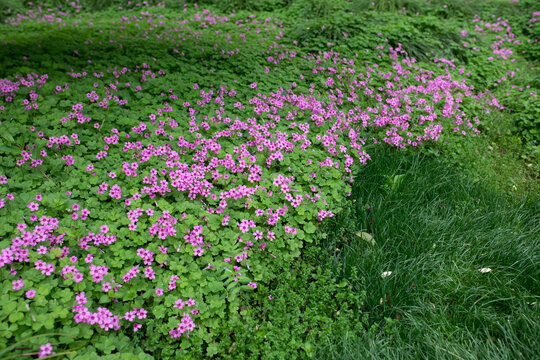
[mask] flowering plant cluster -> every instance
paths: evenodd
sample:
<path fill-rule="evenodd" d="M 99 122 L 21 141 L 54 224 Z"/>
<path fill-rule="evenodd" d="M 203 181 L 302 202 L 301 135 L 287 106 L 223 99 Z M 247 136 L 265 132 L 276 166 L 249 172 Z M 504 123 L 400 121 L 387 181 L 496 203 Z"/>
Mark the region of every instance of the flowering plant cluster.
<path fill-rule="evenodd" d="M 259 287 L 278 277 L 281 269 L 298 258 L 305 243 L 318 239 L 320 223 L 335 215 L 350 192 L 354 169 L 370 160 L 369 147 L 382 143 L 399 148 L 417 147 L 451 134 L 477 134 L 481 116 L 502 107 L 488 91 L 478 91 L 468 83 L 466 71 L 449 60 L 436 59 L 427 67 L 419 66 L 404 49 L 383 43 L 371 50 L 380 54 L 378 62 L 364 60 L 361 54 L 344 55 L 337 51 L 310 54 L 283 39 L 285 30 L 279 20 L 219 15 L 212 11 L 186 5 L 181 13 L 166 13 L 160 3 L 150 11 L 124 13 L 108 31 L 94 32 L 90 16 L 79 12 L 81 6 L 75 3 L 64 22 L 47 20 L 40 24 L 64 32 L 59 23 L 69 23 L 84 41 L 64 47 L 75 67 L 43 74 L 41 58 L 25 58 L 33 72 L 6 75 L 0 82 L 0 129 L 2 158 L 0 169 L 0 271 L 3 289 L 0 334 L 0 350 L 35 333 L 58 330 L 62 350 L 74 348 L 77 340 L 89 344 L 105 336 L 115 340 L 99 342 L 84 349 L 107 354 L 116 349 L 129 349 L 129 339 L 138 338 L 145 349 L 170 357 L 180 348 L 191 356 L 212 355 L 221 349 L 213 344 L 227 332 L 227 319 L 241 317 L 242 308 L 256 298 Z M 145 52 L 114 66 L 130 37 L 158 42 L 157 55 Z M 49 18 L 25 15 L 9 19 L 7 26 L 19 26 Z M 96 54 L 96 43 L 110 43 L 111 58 Z M 251 72 L 238 82 L 232 64 L 246 66 Z M 39 356 L 52 354 L 51 342 L 40 347 Z M 511 51 L 501 46 L 496 51 L 504 59 L 511 56 Z M 275 78 L 289 73 L 276 85 Z M 0 39 L 8 44 L 9 36 Z"/>

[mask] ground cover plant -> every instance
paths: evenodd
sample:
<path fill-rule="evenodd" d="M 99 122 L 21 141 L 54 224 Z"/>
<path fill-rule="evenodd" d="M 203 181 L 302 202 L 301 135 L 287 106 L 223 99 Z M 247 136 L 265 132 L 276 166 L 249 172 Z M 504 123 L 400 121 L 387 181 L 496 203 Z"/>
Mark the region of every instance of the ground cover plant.
<path fill-rule="evenodd" d="M 532 2 L 481 2 L 462 9 L 458 3 L 420 2 L 302 1 L 208 2 L 55 1 L 4 5 L 1 9 L 0 66 L 0 205 L 1 357 L 132 358 L 245 358 L 397 356 L 463 357 L 531 355 L 537 352 L 537 322 L 538 272 L 533 266 L 538 257 L 537 165 L 538 149 L 537 62 L 538 11 Z M 364 340 L 381 346 L 400 345 L 395 352 L 353 345 Z M 464 236 L 476 237 L 469 257 L 461 256 Z M 411 271 L 409 277 L 387 268 L 390 262 Z M 456 265 L 442 275 L 436 271 L 447 261 Z M 499 326 L 493 317 L 507 315 L 511 323 Z M 455 305 L 451 310 L 438 310 L 450 296 Z M 444 326 L 430 333 L 422 330 L 444 320 Z M 458 278 L 464 289 L 451 296 Z M 439 244 L 440 252 L 426 252 L 426 247 Z M 467 308 L 478 306 L 478 315 L 467 315 Z M 404 237 L 423 238 L 412 246 Z M 491 277 L 488 259 L 500 277 Z M 411 282 L 422 292 L 407 293 Z M 502 289 L 512 284 L 518 295 Z M 477 305 L 486 297 L 493 306 Z M 449 174 L 450 165 L 462 169 Z M 387 237 L 378 249 L 379 236 Z"/>

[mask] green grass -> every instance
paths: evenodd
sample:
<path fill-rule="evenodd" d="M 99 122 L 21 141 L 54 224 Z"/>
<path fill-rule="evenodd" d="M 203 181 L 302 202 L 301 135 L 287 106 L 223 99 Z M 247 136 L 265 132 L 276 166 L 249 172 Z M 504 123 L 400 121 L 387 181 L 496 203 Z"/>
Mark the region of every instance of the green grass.
<path fill-rule="evenodd" d="M 540 259 L 540 210 L 538 198 L 524 196 L 511 199 L 485 187 L 481 181 L 474 181 L 461 170 L 430 156 L 385 150 L 373 154 L 373 161 L 357 173 L 350 207 L 337 217 L 330 226 L 328 240 L 321 245 L 330 258 L 338 281 L 347 280 L 356 272 L 364 278 L 363 287 L 367 294 L 363 309 L 368 315 L 372 330 L 361 337 L 348 336 L 330 337 L 319 346 L 320 358 L 437 358 L 460 359 L 531 359 L 540 352 L 540 315 L 538 308 L 540 289 L 538 264 Z M 360 230 L 374 235 L 375 245 L 371 244 L 355 235 Z M 393 271 L 386 279 L 380 275 L 385 271 Z M 492 268 L 490 273 L 478 272 L 482 268 Z"/>

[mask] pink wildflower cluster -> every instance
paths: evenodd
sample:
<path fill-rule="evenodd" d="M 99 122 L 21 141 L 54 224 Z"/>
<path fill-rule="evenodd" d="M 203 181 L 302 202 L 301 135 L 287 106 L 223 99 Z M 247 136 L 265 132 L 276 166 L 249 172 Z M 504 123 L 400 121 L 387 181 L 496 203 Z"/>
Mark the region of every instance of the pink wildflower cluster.
<path fill-rule="evenodd" d="M 193 320 L 189 314 L 184 314 L 184 315 L 181 320 L 181 321 L 176 328 L 170 330 L 169 333 L 170 337 L 174 339 L 174 338 L 178 338 L 182 336 L 184 333 L 188 337 L 191 332 L 195 329 L 195 325 Z"/>
<path fill-rule="evenodd" d="M 78 239 L 78 243 L 79 247 L 83 249 L 88 250 L 90 246 L 89 243 L 93 245 L 98 247 L 104 245 L 102 246 L 107 246 L 113 244 L 117 239 L 116 235 L 108 235 L 101 233 L 95 234 L 88 231 L 88 235 Z"/>
<path fill-rule="evenodd" d="M 171 275 L 170 280 L 168 284 L 168 291 L 171 291 L 175 289 L 176 287 L 176 283 L 178 279 L 179 281 L 179 276 L 175 275 Z"/>
<path fill-rule="evenodd" d="M 540 17 L 540 11 L 538 11 L 533 13 L 531 19 L 529 21 L 529 27 L 532 28 L 534 23 L 536 23 Z"/>
<path fill-rule="evenodd" d="M 333 217 L 334 215 L 335 214 L 330 211 L 328 211 L 321 209 L 320 208 L 317 218 L 320 222 L 321 221 L 327 217 Z"/>
<path fill-rule="evenodd" d="M 79 283 L 84 280 L 84 275 L 74 266 L 70 265 L 67 265 L 62 268 L 60 275 L 61 276 L 65 279 L 68 279 L 67 275 L 71 273 L 73 277 L 73 280 L 77 283 Z"/>
<path fill-rule="evenodd" d="M 148 312 L 143 308 L 134 308 L 133 310 L 125 313 L 124 318 L 125 319 L 131 322 L 133 322 L 136 318 L 140 320 L 147 318 L 147 316 Z"/>
<path fill-rule="evenodd" d="M 122 276 L 122 280 L 126 283 L 130 281 L 131 279 L 135 278 L 140 271 L 139 268 L 138 264 L 137 266 L 132 267 L 126 274 Z"/>
<path fill-rule="evenodd" d="M 109 195 L 110 197 L 118 200 L 119 199 L 122 197 L 122 193 L 121 188 L 118 184 L 114 184 L 109 192 Z"/>
<path fill-rule="evenodd" d="M 152 265 L 154 253 L 148 250 L 141 248 L 137 250 L 137 256 L 141 257 L 144 261 L 144 264 L 147 265 Z"/>
<path fill-rule="evenodd" d="M 23 100 L 22 105 L 24 105 L 26 110 L 35 109 L 39 108 L 35 102 L 39 96 L 34 89 L 30 89 L 35 86 L 42 87 L 46 82 L 49 76 L 46 74 L 40 76 L 35 73 L 30 73 L 25 76 L 16 75 L 15 77 L 17 81 L 11 81 L 7 79 L 0 79 L 0 98 L 3 98 L 6 102 L 10 103 L 21 89 L 21 84 L 23 87 L 30 88 L 29 93 L 30 100 L 27 99 Z"/>
<path fill-rule="evenodd" d="M 148 231 L 151 237 L 157 235 L 159 239 L 165 239 L 170 236 L 172 237 L 176 236 L 176 230 L 174 226 L 177 224 L 177 219 L 171 216 L 170 211 L 164 210 L 156 223 L 151 226 Z"/>
<path fill-rule="evenodd" d="M 49 276 L 54 272 L 55 268 L 53 264 L 48 264 L 41 260 L 37 260 L 35 263 L 35 267 L 36 269 L 41 271 L 41 273 L 47 276 Z"/>
<path fill-rule="evenodd" d="M 73 307 L 74 317 L 74 321 L 77 323 L 85 323 L 91 325 L 97 324 L 102 330 L 108 331 L 111 329 L 118 330 L 120 327 L 120 321 L 119 317 L 114 315 L 106 308 L 102 307 L 98 307 L 95 313 L 88 310 L 86 306 L 83 305 L 87 303 L 87 299 L 84 292 L 80 292 L 76 297 L 76 303 Z"/>
<path fill-rule="evenodd" d="M 248 232 L 250 228 L 254 228 L 256 226 L 254 221 L 252 220 L 246 219 L 242 219 L 241 222 L 237 223 L 237 225 L 239 229 L 242 233 L 244 233 Z"/>
<path fill-rule="evenodd" d="M 55 94 L 57 94 L 57 95 L 62 92 L 62 93 L 68 90 L 69 88 L 69 87 L 67 83 L 64 83 L 64 86 L 58 85 L 55 88 Z"/>
<path fill-rule="evenodd" d="M 186 229 L 187 235 L 184 236 L 185 242 L 189 243 L 193 247 L 194 255 L 197 256 L 201 256 L 204 252 L 203 246 L 204 242 L 204 236 L 202 235 L 203 227 L 200 225 L 195 225 L 192 230 Z"/>
<path fill-rule="evenodd" d="M 92 277 L 92 281 L 96 283 L 100 283 L 103 279 L 103 277 L 109 273 L 109 272 L 108 268 L 104 265 L 100 266 L 96 266 L 92 264 L 89 267 L 89 273 Z"/>

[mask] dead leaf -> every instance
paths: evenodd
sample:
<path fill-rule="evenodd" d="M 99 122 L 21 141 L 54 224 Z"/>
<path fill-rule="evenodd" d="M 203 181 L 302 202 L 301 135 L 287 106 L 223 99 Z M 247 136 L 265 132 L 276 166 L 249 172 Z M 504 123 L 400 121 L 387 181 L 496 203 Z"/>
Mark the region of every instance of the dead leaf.
<path fill-rule="evenodd" d="M 355 234 L 358 239 L 361 240 L 365 241 L 373 246 L 375 246 L 375 241 L 372 235 L 366 232 L 358 232 Z"/>

